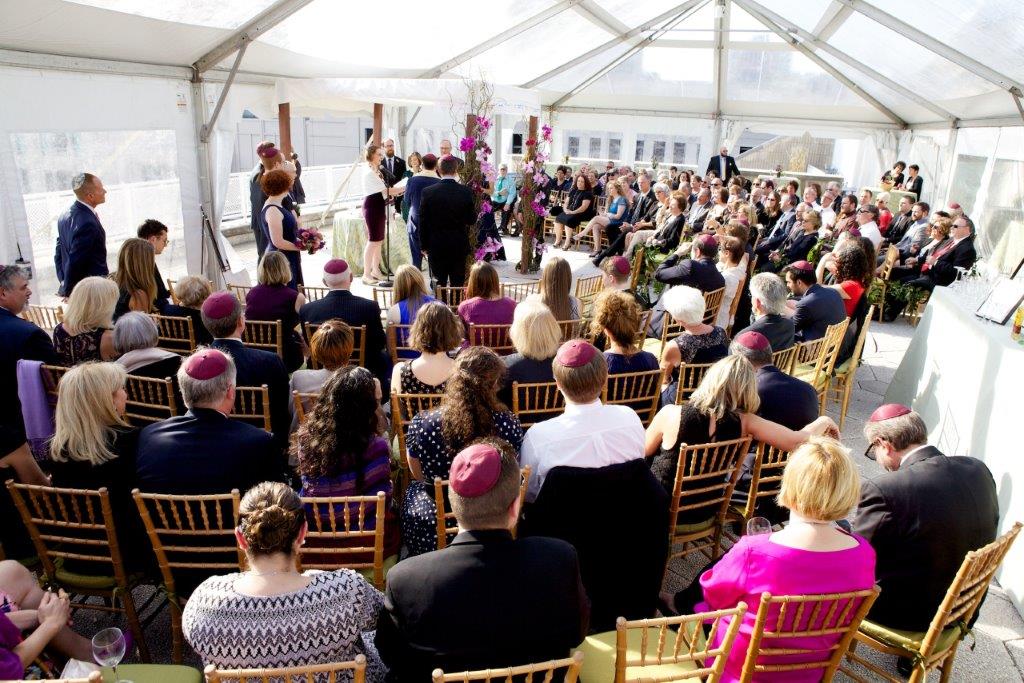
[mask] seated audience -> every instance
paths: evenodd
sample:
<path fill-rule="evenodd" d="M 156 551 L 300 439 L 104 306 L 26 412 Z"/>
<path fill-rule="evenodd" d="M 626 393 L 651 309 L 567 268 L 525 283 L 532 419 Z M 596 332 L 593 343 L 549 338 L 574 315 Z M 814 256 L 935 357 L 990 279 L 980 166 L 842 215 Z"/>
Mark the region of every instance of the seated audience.
<path fill-rule="evenodd" d="M 596 215 L 580 233 L 571 238 L 573 243 L 578 244 L 589 231 L 592 235 L 593 243 L 597 247 L 588 255 L 591 259 L 601 251 L 600 246 L 602 234 L 606 229 L 618 231 L 620 229 L 629 207 L 629 203 L 619 182 L 611 182 L 606 185 L 608 201 L 606 210 L 601 215 Z"/>
<path fill-rule="evenodd" d="M 490 438 L 473 441 L 452 460 L 449 497 L 460 531 L 447 548 L 402 561 L 389 572 L 384 605 L 377 626 L 375 643 L 393 681 L 422 681 L 437 667 L 451 672 L 517 665 L 565 657 L 588 633 L 589 604 L 580 579 L 579 564 L 574 548 L 564 541 L 545 537 L 513 538 L 511 531 L 519 515 L 520 466 L 516 459 L 516 449 L 500 439 Z M 483 603 L 490 618 L 480 618 Z"/>
<path fill-rule="evenodd" d="M 951 239 L 934 249 L 920 266 L 920 276 L 904 278 L 903 282 L 930 292 L 937 286 L 948 286 L 957 278 L 958 268 L 969 269 L 973 266 L 977 258 L 974 242 L 973 225 L 968 217 L 961 215 L 953 220 L 952 225 Z"/>
<path fill-rule="evenodd" d="M 418 357 L 401 362 L 393 368 L 391 380 L 392 391 L 407 394 L 436 394 L 444 392 L 446 383 L 454 371 L 455 363 L 447 353 L 459 347 L 463 339 L 463 324 L 447 305 L 432 300 L 421 308 L 409 333 L 409 344 L 419 353 Z"/>
<path fill-rule="evenodd" d="M 513 384 L 517 382 L 522 383 L 537 383 L 554 381 L 552 362 L 561 343 L 562 331 L 550 309 L 539 301 L 526 301 L 516 307 L 509 335 L 516 352 L 502 358 L 506 368 L 503 387 L 499 392 L 499 399 L 508 406 L 513 405 Z"/>
<path fill-rule="evenodd" d="M 147 240 L 136 238 L 129 238 L 123 242 L 118 253 L 117 268 L 110 276 L 117 285 L 119 292 L 113 315 L 114 322 L 130 310 L 145 313 L 157 313 L 168 303 L 166 299 L 158 300 L 158 289 L 156 285 L 156 270 L 154 245 Z"/>
<path fill-rule="evenodd" d="M 308 529 L 300 497 L 284 484 L 264 482 L 249 490 L 242 499 L 236 536 L 240 548 L 246 553 L 248 571 L 209 577 L 192 592 L 181 617 L 184 637 L 204 664 L 227 668 L 268 668 L 322 664 L 351 660 L 361 654 L 367 657 L 367 681 L 383 681 L 384 669 L 369 640 L 383 605 L 383 596 L 357 572 L 349 569 L 298 572 L 295 559 Z"/>
<path fill-rule="evenodd" d="M 716 361 L 728 355 L 729 337 L 723 328 L 703 322 L 706 305 L 704 297 L 699 291 L 691 287 L 679 286 L 669 290 L 661 297 L 669 316 L 683 328 L 681 333 L 665 345 L 659 363 L 665 374 L 664 383 L 670 386 L 664 395 L 667 403 L 675 400 L 675 380 L 679 366 L 691 363 L 704 364 Z"/>
<path fill-rule="evenodd" d="M 910 221 L 903 226 L 902 236 L 891 235 L 893 244 L 898 248 L 900 261 L 918 253 L 926 245 L 930 238 L 929 212 L 930 208 L 926 202 L 915 202 L 911 210 Z M 878 258 L 879 264 L 885 257 L 884 251 L 880 251 Z"/>
<path fill-rule="evenodd" d="M 391 369 L 390 357 L 387 355 L 385 334 L 381 322 L 380 307 L 375 301 L 354 295 L 350 290 L 352 282 L 352 272 L 347 262 L 342 259 L 331 259 L 324 266 L 323 282 L 330 290 L 321 300 L 307 302 L 298 312 L 303 323 L 321 323 L 331 319 L 341 319 L 353 327 L 366 326 L 364 343 L 366 366 L 381 380 L 386 392 Z"/>
<path fill-rule="evenodd" d="M 871 589 L 874 584 L 875 553 L 865 539 L 844 530 L 835 523 L 845 518 L 857 498 L 859 476 L 846 448 L 831 438 L 813 437 L 792 454 L 783 474 L 779 503 L 789 510 L 789 523 L 783 530 L 769 534 L 745 535 L 712 567 L 701 574 L 699 583 L 704 599 L 692 611 L 705 611 L 735 608 L 739 602 L 757 606 L 763 593 L 775 595 L 818 595 Z M 757 664 L 794 663 L 820 657 L 820 652 L 835 646 L 840 634 L 787 639 L 771 638 L 761 645 L 773 648 L 805 648 L 815 651 L 809 654 L 761 655 Z M 724 680 L 739 680 L 757 615 L 757 609 L 750 609 L 744 617 L 737 638 L 727 656 Z M 785 681 L 810 682 L 823 679 L 820 668 L 785 672 Z M 720 644 L 724 630 L 720 630 L 711 644 Z M 689 612 L 688 606 L 677 597 L 677 607 Z"/>
<path fill-rule="evenodd" d="M 318 369 L 304 369 L 294 372 L 289 379 L 289 395 L 296 391 L 302 394 L 318 393 L 334 372 L 348 363 L 352 355 L 354 346 L 354 336 L 350 327 L 343 321 L 335 319 L 326 321 L 320 325 L 310 340 L 310 353 L 312 361 L 319 366 Z M 292 414 L 291 432 L 298 426 L 294 400 L 289 402 L 289 409 Z M 307 413 L 311 407 L 304 401 L 303 406 Z"/>
<path fill-rule="evenodd" d="M 804 204 L 804 209 L 800 217 L 800 223 L 796 226 L 800 231 L 795 230 L 790 236 L 785 239 L 779 249 L 770 253 L 768 261 L 761 267 L 762 272 L 776 272 L 786 264 L 794 263 L 806 260 L 811 250 L 818 243 L 818 233 L 821 227 L 820 214 Z"/>
<path fill-rule="evenodd" d="M 696 238 L 691 247 L 689 243 L 682 244 L 676 252 L 662 263 L 654 273 L 655 279 L 672 287 L 683 285 L 704 292 L 711 292 L 725 287 L 725 281 L 715 264 L 718 253 L 718 242 L 712 235 L 701 235 Z M 668 288 L 654 307 L 648 330 L 648 337 L 661 338 L 663 326 L 666 322 L 666 306 L 664 297 Z M 689 258 L 678 260 L 686 253 L 690 254 Z"/>
<path fill-rule="evenodd" d="M 890 226 L 885 232 L 886 242 L 894 244 L 900 240 L 904 236 L 908 229 L 917 219 L 913 217 L 913 211 L 912 209 L 913 201 L 909 196 L 905 195 L 900 198 L 898 213 L 893 216 Z"/>
<path fill-rule="evenodd" d="M 408 264 L 404 264 L 396 270 L 393 292 L 394 304 L 387 310 L 387 322 L 396 324 L 407 325 L 413 324 L 421 307 L 435 300 L 430 294 L 422 273 L 418 268 Z M 404 211 L 408 202 L 402 202 Z"/>
<path fill-rule="evenodd" d="M 333 373 L 324 386 L 320 396 L 303 425 L 299 429 L 293 449 L 302 481 L 301 496 L 373 496 L 382 491 L 387 497 L 385 556 L 397 554 L 400 540 L 397 516 L 393 508 L 393 487 L 390 477 L 390 449 L 387 441 L 382 435 L 380 416 L 380 385 L 367 369 L 356 366 L 345 366 Z M 349 506 L 353 521 L 359 516 L 359 504 Z M 368 518 L 366 529 L 374 529 L 374 519 Z M 336 511 L 336 519 L 341 520 L 343 511 Z"/>
<path fill-rule="evenodd" d="M 140 433 L 136 466 L 137 483 L 142 491 L 171 494 L 221 494 L 236 488 L 243 492 L 258 482 L 277 479 L 283 465 L 279 447 L 274 443 L 272 435 L 257 427 L 229 417 L 235 401 L 236 369 L 231 356 L 216 349 L 204 348 L 186 359 L 178 372 L 178 381 L 187 411 L 184 415 L 167 419 L 145 427 Z"/>
<path fill-rule="evenodd" d="M 59 364 L 70 367 L 77 363 L 94 360 L 113 360 L 118 356 L 113 342 L 112 319 L 118 296 L 118 287 L 111 279 L 95 276 L 91 276 L 80 281 L 72 292 L 63 316 L 63 321 L 57 324 L 53 333 L 54 346 Z"/>
<path fill-rule="evenodd" d="M 933 215 L 932 222 L 928 225 L 926 242 L 917 252 L 912 251 L 905 257 L 901 251 L 900 260 L 893 269 L 890 276 L 891 280 L 899 281 L 915 279 L 919 276 L 925 264 L 933 264 L 935 260 L 934 255 L 951 242 L 950 236 L 953 222 L 951 218 L 944 218 L 937 213 Z"/>
<path fill-rule="evenodd" d="M 658 221 L 656 230 L 628 233 L 625 248 L 625 252 L 631 260 L 636 249 L 641 246 L 663 253 L 669 253 L 678 248 L 680 242 L 687 230 L 686 225 L 686 215 L 687 201 L 681 192 L 674 192 L 667 200 L 667 209 L 662 220 Z M 629 237 L 633 238 L 630 243 Z"/>
<path fill-rule="evenodd" d="M 154 249 L 154 256 L 160 256 L 169 243 L 169 228 L 157 219 L 146 219 L 138 226 L 136 237 L 148 241 Z M 154 278 L 156 289 L 156 308 L 162 312 L 166 306 L 170 304 L 170 293 L 156 263 L 154 261 Z"/>
<path fill-rule="evenodd" d="M 884 473 L 863 482 L 854 527 L 855 532 L 869 541 L 877 554 L 876 579 L 882 591 L 867 619 L 890 628 L 918 632 L 926 631 L 967 553 L 996 539 L 999 517 L 999 500 L 993 476 L 982 460 L 967 456 L 947 456 L 927 443 L 928 428 L 919 414 L 900 404 L 886 404 L 874 411 L 865 425 L 863 434 L 870 445 L 866 455 L 883 467 Z"/>
<path fill-rule="evenodd" d="M 555 220 L 554 244 L 556 248 L 569 249 L 575 228 L 596 214 L 595 198 L 592 186 L 585 174 L 580 173 L 575 178 L 567 200 L 561 212 L 557 213 Z M 564 243 L 562 239 L 563 228 L 565 233 Z"/>
<path fill-rule="evenodd" d="M 291 373 L 303 365 L 305 351 L 302 338 L 296 330 L 300 323 L 298 311 L 305 303 L 305 297 L 289 286 L 292 279 L 291 269 L 284 253 L 279 251 L 268 251 L 260 260 L 257 273 L 258 284 L 250 289 L 246 295 L 245 316 L 247 320 L 260 321 L 281 321 L 281 340 L 286 370 Z"/>
<path fill-rule="evenodd" d="M 175 377 L 181 363 L 182 357 L 176 353 L 156 347 L 159 341 L 159 330 L 153 318 L 147 314 L 133 311 L 125 314 L 115 323 L 113 334 L 114 345 L 119 356 L 116 363 L 120 365 L 131 375 L 162 379 Z"/>
<path fill-rule="evenodd" d="M 187 275 L 176 282 L 174 289 L 174 294 L 177 304 L 171 303 L 165 306 L 161 313 L 166 316 L 183 317 L 191 318 L 194 338 L 197 345 L 209 345 L 213 339 L 203 323 L 201 311 L 202 304 L 213 293 L 210 283 L 206 278 L 193 275 Z"/>
<path fill-rule="evenodd" d="M 633 297 L 626 293 L 613 290 L 606 290 L 597 297 L 594 306 L 593 319 L 590 332 L 595 337 L 602 336 L 607 339 L 610 348 L 604 354 L 610 375 L 655 370 L 660 366 L 658 360 L 652 353 L 639 349 L 638 340 L 642 337 L 640 326 L 642 319 L 642 312 L 639 305 Z"/>
<path fill-rule="evenodd" d="M 497 271 L 489 262 L 477 262 L 470 269 L 465 299 L 458 307 L 458 314 L 468 329 L 470 324 L 495 324 L 504 325 L 511 324 L 516 304 L 514 299 L 503 296 Z M 478 339 L 469 339 L 470 343 L 479 343 Z"/>
<path fill-rule="evenodd" d="M 840 294 L 835 290 L 818 284 L 813 266 L 805 261 L 799 261 L 783 269 L 787 287 L 798 299 L 787 304 L 787 315 L 791 316 L 795 327 L 796 341 L 803 342 L 819 339 L 824 336 L 828 326 L 839 323 L 846 318 L 845 304 Z"/>
<path fill-rule="evenodd" d="M 231 355 L 233 371 L 237 376 L 232 383 L 236 386 L 257 387 L 268 385 L 271 426 L 275 439 L 283 449 L 286 442 L 290 420 L 288 405 L 292 401 L 288 389 L 288 376 L 283 361 L 276 353 L 247 347 L 240 341 L 246 325 L 240 302 L 233 294 L 226 292 L 216 292 L 205 300 L 202 309 L 204 324 L 215 339 L 210 347 Z"/>
<path fill-rule="evenodd" d="M 547 474 L 552 468 L 564 466 L 597 468 L 642 458 L 643 449 L 643 426 L 635 411 L 625 406 L 603 404 L 600 399 L 608 374 L 607 362 L 597 348 L 583 340 L 575 339 L 561 345 L 552 364 L 555 381 L 566 402 L 564 415 L 531 425 L 523 441 L 521 463 L 532 468 L 526 496 L 527 502 L 533 502 L 541 491 Z"/>
<path fill-rule="evenodd" d="M 716 266 L 723 275 L 725 290 L 715 323 L 719 328 L 728 329 L 732 324 L 731 315 L 733 302 L 740 293 L 741 286 L 746 277 L 746 266 L 743 258 L 745 254 L 744 247 L 745 241 L 730 236 L 724 239 Z"/>
<path fill-rule="evenodd" d="M 786 303 L 787 295 L 786 286 L 780 277 L 773 273 L 759 273 L 752 277 L 749 287 L 754 321 L 741 332 L 756 332 L 765 336 L 771 344 L 773 351 L 785 350 L 795 344 L 795 326 L 792 318 L 786 315 L 787 309 Z"/>
<path fill-rule="evenodd" d="M 572 270 L 567 260 L 556 256 L 551 258 L 544 264 L 539 283 L 539 291 L 526 297 L 526 301 L 538 301 L 547 306 L 558 321 L 578 320 L 581 316 L 582 308 L 579 299 L 569 293 L 572 285 Z"/>
<path fill-rule="evenodd" d="M 421 554 L 437 548 L 437 530 L 433 483 L 435 477 L 448 478 L 452 461 L 458 451 L 475 439 L 495 436 L 509 442 L 518 453 L 524 436 L 518 419 L 496 396 L 503 379 L 505 368 L 500 358 L 487 347 L 469 347 L 456 358 L 454 372 L 448 381 L 439 408 L 417 414 L 409 427 L 407 438 L 409 467 L 412 478 L 402 503 L 402 525 L 403 539 L 411 555 Z"/>
<path fill-rule="evenodd" d="M 790 452 L 813 435 L 839 435 L 835 423 L 826 416 L 818 417 L 798 432 L 757 416 L 760 405 L 755 372 L 751 364 L 743 356 L 735 355 L 720 360 L 710 368 L 698 388 L 684 405 L 668 404 L 660 410 L 646 432 L 646 455 L 653 458 L 651 468 L 668 492 L 672 492 L 679 459 L 680 444 L 696 445 L 736 439 L 748 434 L 757 440 Z M 714 510 L 699 508 L 690 512 L 691 521 L 698 522 L 713 516 Z"/>
<path fill-rule="evenodd" d="M 669 202 L 671 191 L 666 183 L 658 182 L 651 190 L 654 200 L 651 204 L 634 201 L 633 211 L 626 214 L 627 224 L 609 230 L 609 247 L 602 251 L 597 251 L 590 255 L 596 266 L 606 256 L 625 253 L 632 257 L 634 245 L 644 245 L 659 232 L 668 220 L 670 208 Z M 678 221 L 672 225 L 677 231 L 682 229 Z M 610 239 L 615 236 L 614 242 Z"/>

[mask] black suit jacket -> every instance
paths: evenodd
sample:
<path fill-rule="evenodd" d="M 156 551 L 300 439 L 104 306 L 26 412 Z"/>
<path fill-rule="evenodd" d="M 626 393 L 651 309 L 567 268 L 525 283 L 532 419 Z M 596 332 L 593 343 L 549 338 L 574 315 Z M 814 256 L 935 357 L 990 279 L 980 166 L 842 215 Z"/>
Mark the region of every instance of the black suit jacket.
<path fill-rule="evenodd" d="M 703 258 L 698 260 L 673 254 L 662 263 L 656 270 L 654 274 L 655 280 L 672 286 L 679 285 L 685 285 L 696 288 L 703 292 L 710 292 L 725 286 L 724 278 L 711 259 Z"/>
<path fill-rule="evenodd" d="M 380 165 L 380 169 L 387 185 L 390 187 L 402 180 L 406 171 L 406 162 L 400 157 L 396 155 L 392 159 L 392 170 L 388 171 L 388 158 L 384 156 Z M 399 195 L 394 198 L 395 211 L 401 211 L 402 196 Z"/>
<path fill-rule="evenodd" d="M 757 369 L 757 389 L 761 402 L 757 414 L 763 418 L 785 426 L 797 432 L 819 417 L 819 403 L 816 391 L 809 383 L 784 373 L 773 365 L 768 365 Z"/>
<path fill-rule="evenodd" d="M 967 456 L 947 457 L 934 447 L 928 446 L 906 457 L 898 470 L 863 482 L 854 531 L 867 539 L 876 551 L 876 577 L 882 591 L 869 614 L 869 619 L 889 627 L 915 631 L 926 630 L 967 552 L 980 548 L 996 538 L 999 513 L 996 487 L 991 473 L 982 461 Z"/>
<path fill-rule="evenodd" d="M 58 218 L 57 228 L 58 233 L 54 255 L 54 260 L 57 277 L 61 283 L 59 294 L 69 297 L 74 287 L 80 280 L 90 276 L 105 276 L 109 274 L 107 263 L 106 236 L 97 216 L 90 208 L 76 200 L 67 211 Z"/>
<path fill-rule="evenodd" d="M 237 420 L 232 420 L 215 410 L 197 407 L 181 416 L 167 419 L 145 427 L 140 433 L 136 463 L 138 485 L 142 491 L 171 494 L 194 495 L 226 493 L 237 487 L 244 496 L 244 492 L 259 482 L 280 480 L 280 452 L 271 435 L 261 429 Z"/>
<path fill-rule="evenodd" d="M 380 613 L 374 642 L 389 671 L 388 681 L 425 681 L 436 667 L 450 672 L 516 665 L 564 657 L 587 635 L 589 604 L 581 582 L 576 551 L 565 541 L 540 537 L 515 539 L 505 530 L 481 530 L 460 532 L 448 548 L 405 559 L 389 571 L 383 609 Z"/>
<path fill-rule="evenodd" d="M 974 237 L 970 236 L 960 241 L 949 251 L 941 255 L 931 267 L 923 275 L 927 277 L 938 286 L 948 286 L 957 278 L 957 267 L 970 269 L 977 259 L 974 243 Z"/>
<path fill-rule="evenodd" d="M 348 290 L 333 290 L 321 299 L 304 304 L 299 311 L 299 316 L 304 323 L 322 323 L 331 319 L 338 318 L 353 326 L 366 326 L 366 336 L 365 349 L 368 369 L 372 371 L 383 381 L 382 373 L 390 376 L 390 369 L 382 358 L 385 354 L 386 339 L 382 325 L 380 307 L 375 301 L 354 295 Z"/>
<path fill-rule="evenodd" d="M 424 189 L 421 195 L 419 213 L 420 240 L 422 249 L 429 252 L 431 257 L 452 260 L 465 257 L 470 251 L 469 232 L 470 226 L 475 226 L 477 218 L 474 207 L 472 190 L 451 179 L 442 179 L 442 181 Z"/>
<path fill-rule="evenodd" d="M 767 314 L 758 318 L 747 327 L 740 331 L 737 335 L 747 331 L 758 332 L 767 337 L 773 352 L 785 350 L 795 344 L 795 326 L 793 319 L 777 314 Z"/>
<path fill-rule="evenodd" d="M 798 341 L 811 341 L 823 337 L 828 326 L 841 322 L 846 317 L 845 306 L 839 292 L 834 289 L 826 287 L 816 283 L 810 287 L 804 295 L 797 303 L 793 317 Z"/>
<path fill-rule="evenodd" d="M 680 242 L 685 229 L 685 215 L 681 214 L 678 216 L 670 216 L 662 227 L 656 233 L 654 238 L 662 243 L 661 248 L 663 252 L 671 252 L 678 248 Z"/>
<path fill-rule="evenodd" d="M 4 388 L 0 393 L 0 428 L 9 433 L 12 442 L 24 438 L 24 428 L 20 402 L 17 392 L 17 361 L 22 359 L 40 361 L 50 364 L 58 363 L 58 359 L 49 336 L 35 324 L 23 319 L 0 306 L 0 383 Z M 1 440 L 7 445 L 7 435 Z M 9 453 L 3 452 L 0 457 L 5 457 Z"/>
<path fill-rule="evenodd" d="M 908 178 L 905 183 L 904 191 L 914 193 L 919 200 L 923 186 L 923 178 L 919 175 L 914 178 Z"/>
<path fill-rule="evenodd" d="M 282 446 L 286 445 L 291 423 L 289 408 L 291 400 L 288 375 L 282 359 L 275 353 L 247 347 L 238 339 L 216 339 L 211 343 L 212 347 L 228 353 L 232 356 L 236 367 L 236 386 L 257 387 L 266 384 L 268 388 L 270 407 L 271 425 L 275 441 Z"/>
<path fill-rule="evenodd" d="M 634 224 L 641 222 L 649 222 L 653 223 L 654 217 L 658 208 L 658 203 L 652 188 L 645 194 L 637 194 L 634 198 L 634 202 L 625 220 L 626 223 Z"/>
<path fill-rule="evenodd" d="M 726 182 L 734 175 L 741 175 L 734 157 L 726 155 L 725 160 L 725 177 L 721 179 Z M 721 159 L 720 155 L 715 155 L 710 160 L 705 175 L 712 170 L 717 174 L 721 174 Z"/>
<path fill-rule="evenodd" d="M 760 262 L 764 263 L 767 255 L 772 251 L 780 247 L 787 238 L 796 220 L 796 216 L 795 211 L 787 211 L 778 217 L 772 229 L 764 237 L 758 245 L 755 251 L 760 257 Z"/>
<path fill-rule="evenodd" d="M 885 238 L 889 243 L 894 244 L 900 241 L 913 221 L 910 211 L 904 214 L 897 214 L 886 232 Z"/>
<path fill-rule="evenodd" d="M 691 226 L 693 232 L 699 232 L 703 230 L 704 223 L 709 215 L 711 210 L 714 205 L 710 199 L 707 203 L 699 205 L 691 203 L 691 208 L 687 215 L 687 219 Z"/>

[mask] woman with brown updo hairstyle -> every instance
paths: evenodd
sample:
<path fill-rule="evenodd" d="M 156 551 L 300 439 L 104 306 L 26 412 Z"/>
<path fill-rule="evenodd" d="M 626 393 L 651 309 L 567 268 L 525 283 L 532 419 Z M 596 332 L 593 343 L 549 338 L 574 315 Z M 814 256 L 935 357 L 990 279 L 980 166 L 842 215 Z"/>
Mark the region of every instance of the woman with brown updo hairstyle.
<path fill-rule="evenodd" d="M 384 669 L 370 640 L 383 604 L 383 595 L 358 573 L 347 568 L 328 572 L 312 570 L 300 573 L 296 568 L 296 556 L 307 532 L 306 514 L 299 496 L 285 484 L 267 481 L 251 488 L 241 500 L 236 538 L 247 559 L 248 571 L 210 577 L 192 592 L 182 616 L 182 628 L 185 638 L 205 664 L 226 668 L 270 668 L 321 664 L 351 660 L 360 654 L 367 657 L 367 681 L 382 681 Z"/>
<path fill-rule="evenodd" d="M 286 256 L 291 270 L 291 279 L 288 286 L 295 289 L 304 282 L 302 277 L 301 258 L 302 249 L 296 244 L 298 227 L 298 222 L 294 213 L 282 205 L 293 185 L 293 176 L 284 169 L 276 168 L 263 174 L 260 181 L 261 187 L 267 198 L 261 211 L 261 221 L 267 241 L 267 252 L 280 251 Z"/>
<path fill-rule="evenodd" d="M 594 316 L 591 326 L 591 334 L 595 336 L 603 334 L 611 348 L 603 353 L 607 362 L 609 375 L 655 370 L 659 368 L 659 359 L 652 354 L 639 348 L 637 342 L 642 314 L 640 306 L 631 294 L 615 290 L 604 290 L 597 297 L 594 308 Z"/>
<path fill-rule="evenodd" d="M 439 408 L 419 413 L 412 421 L 407 436 L 409 468 L 413 478 L 402 502 L 402 534 L 411 556 L 437 549 L 436 516 L 433 488 L 434 477 L 448 479 L 452 461 L 459 450 L 478 438 L 495 436 L 509 442 L 518 454 L 523 440 L 523 431 L 518 419 L 496 396 L 505 376 L 505 364 L 493 351 L 485 347 L 474 346 L 463 350 L 456 359 L 454 372 L 449 379 Z"/>

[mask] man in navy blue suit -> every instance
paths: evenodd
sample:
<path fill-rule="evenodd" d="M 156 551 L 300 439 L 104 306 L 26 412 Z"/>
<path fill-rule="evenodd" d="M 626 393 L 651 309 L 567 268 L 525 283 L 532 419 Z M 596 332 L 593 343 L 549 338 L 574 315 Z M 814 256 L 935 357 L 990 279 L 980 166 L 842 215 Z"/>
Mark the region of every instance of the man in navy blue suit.
<path fill-rule="evenodd" d="M 440 182 L 440 178 L 436 175 L 437 157 L 428 153 L 422 157 L 423 173 L 410 177 L 406 184 L 405 200 L 409 209 L 409 220 L 407 226 L 412 262 L 418 269 L 422 269 L 422 258 L 419 228 L 420 212 L 420 201 L 423 190 L 432 185 Z"/>
<path fill-rule="evenodd" d="M 792 311 L 792 317 L 795 325 L 797 341 L 811 341 L 823 337 L 829 325 L 840 323 L 846 317 L 845 306 L 838 291 L 818 284 L 813 265 L 806 261 L 797 261 L 784 269 L 787 287 L 798 298 Z"/>
<path fill-rule="evenodd" d="M 106 236 L 95 208 L 105 201 L 106 191 L 100 179 L 90 173 L 80 173 L 73 178 L 72 187 L 77 199 L 58 220 L 58 234 L 54 256 L 56 274 L 61 284 L 58 293 L 67 298 L 77 283 L 85 277 L 108 275 L 106 244 Z"/>
<path fill-rule="evenodd" d="M 236 367 L 230 356 L 215 349 L 202 348 L 182 363 L 177 376 L 188 412 L 150 425 L 140 432 L 136 468 L 139 486 L 143 491 L 169 494 L 190 495 L 227 493 L 236 488 L 242 493 L 259 482 L 280 480 L 284 462 L 271 434 L 255 426 L 228 418 L 235 401 Z"/>
<path fill-rule="evenodd" d="M 655 270 L 654 279 L 670 286 L 685 285 L 695 288 L 704 293 L 714 291 L 725 286 L 724 278 L 715 265 L 718 253 L 718 243 L 713 235 L 698 235 L 691 244 L 684 243 Z M 666 313 L 663 301 L 659 299 L 653 310 L 647 333 L 649 337 L 660 338 Z"/>
<path fill-rule="evenodd" d="M 252 387 L 267 385 L 269 395 L 271 426 L 275 440 L 282 448 L 286 445 L 291 423 L 288 406 L 290 399 L 288 375 L 283 360 L 275 353 L 247 347 L 240 341 L 246 324 L 240 303 L 235 296 L 227 292 L 216 292 L 206 299 L 202 306 L 202 316 L 204 324 L 214 338 L 211 346 L 230 355 L 233 360 L 237 375 L 237 386 Z"/>
<path fill-rule="evenodd" d="M 789 348 L 795 344 L 795 327 L 792 318 L 787 316 L 787 289 L 781 278 L 774 273 L 759 273 L 751 278 L 749 286 L 752 310 L 755 319 L 741 332 L 756 332 L 766 337 L 774 351 L 781 351 Z"/>

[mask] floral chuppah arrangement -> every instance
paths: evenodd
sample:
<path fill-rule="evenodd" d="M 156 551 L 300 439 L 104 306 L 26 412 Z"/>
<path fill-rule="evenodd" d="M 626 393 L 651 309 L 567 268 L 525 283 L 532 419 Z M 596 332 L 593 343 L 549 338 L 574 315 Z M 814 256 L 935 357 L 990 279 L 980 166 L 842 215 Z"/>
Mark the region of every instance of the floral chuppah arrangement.
<path fill-rule="evenodd" d="M 548 149 L 552 139 L 552 128 L 546 124 L 541 127 L 541 139 L 539 144 L 535 138 L 531 138 L 526 141 L 526 150 L 521 171 L 523 180 L 522 187 L 520 191 L 522 223 L 522 246 L 520 263 L 516 267 L 520 273 L 538 272 L 545 245 L 542 236 L 538 237 L 538 229 L 547 214 L 547 209 L 544 204 L 545 190 L 539 186 L 547 181 L 542 172 L 549 155 Z"/>
<path fill-rule="evenodd" d="M 497 170 L 489 160 L 492 150 L 487 142 L 487 137 L 493 122 L 487 117 L 469 115 L 467 122 L 467 136 L 460 139 L 459 148 L 464 155 L 464 164 L 460 172 L 460 180 L 473 192 L 477 221 L 470 229 L 470 243 L 474 248 L 474 260 L 479 261 L 501 249 L 501 244 L 488 237 L 483 244 L 477 244 L 477 226 L 484 216 L 493 212 L 490 196 L 484 189 L 485 182 L 492 188 Z"/>

